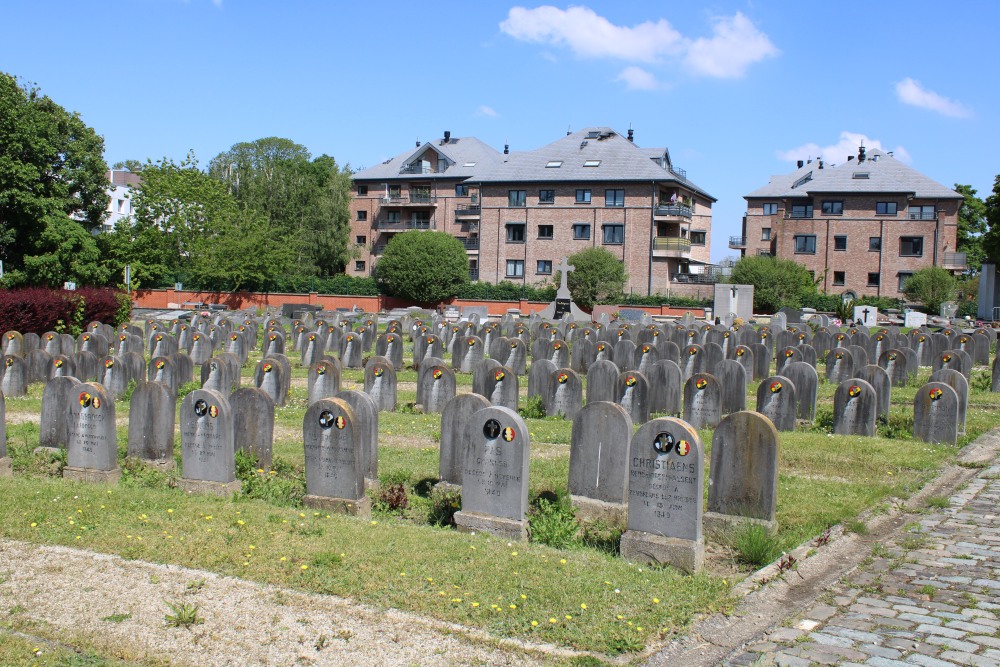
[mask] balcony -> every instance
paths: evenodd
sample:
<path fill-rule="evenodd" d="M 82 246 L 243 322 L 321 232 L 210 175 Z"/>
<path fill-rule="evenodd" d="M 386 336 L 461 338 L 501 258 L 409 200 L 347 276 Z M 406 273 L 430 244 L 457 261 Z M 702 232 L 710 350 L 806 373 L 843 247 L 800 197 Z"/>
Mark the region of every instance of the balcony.
<path fill-rule="evenodd" d="M 946 269 L 951 270 L 965 270 L 967 267 L 967 260 L 966 253 L 960 252 L 943 252 L 941 266 Z"/>
<path fill-rule="evenodd" d="M 720 275 L 716 273 L 703 273 L 699 274 L 683 273 L 670 273 L 670 279 L 672 283 L 685 284 L 714 284 L 720 281 Z"/>
<path fill-rule="evenodd" d="M 420 206 L 437 206 L 437 197 L 431 195 L 417 194 L 409 196 L 384 196 L 380 199 L 382 206 L 395 207 Z"/>
<path fill-rule="evenodd" d="M 479 272 L 478 268 L 469 268 L 469 276 L 470 280 L 475 281 L 479 280 Z"/>
<path fill-rule="evenodd" d="M 774 256 L 774 253 L 769 249 L 758 249 L 756 253 L 757 256 L 770 257 Z"/>
<path fill-rule="evenodd" d="M 481 210 L 479 205 L 463 205 L 456 208 L 454 215 L 456 220 L 479 220 L 481 215 Z"/>
<path fill-rule="evenodd" d="M 460 240 L 467 251 L 478 251 L 480 246 L 480 240 L 478 236 L 474 237 L 456 237 Z"/>
<path fill-rule="evenodd" d="M 731 236 L 729 239 L 729 248 L 734 249 L 745 249 L 747 244 L 746 241 L 746 237 L 738 236 Z"/>
<path fill-rule="evenodd" d="M 670 258 L 685 258 L 689 257 L 691 250 L 691 242 L 687 239 L 675 237 L 654 237 L 653 242 L 652 253 L 653 257 Z"/>
<path fill-rule="evenodd" d="M 926 220 L 931 221 L 936 220 L 938 216 L 936 211 L 908 211 L 908 220 Z"/>
<path fill-rule="evenodd" d="M 432 228 L 431 222 L 427 220 L 414 219 L 401 221 L 392 221 L 381 219 L 376 224 L 377 230 L 387 232 L 404 231 L 416 229 L 422 229 L 424 230 Z"/>
<path fill-rule="evenodd" d="M 692 210 L 689 206 L 682 204 L 664 204 L 660 203 L 654 210 L 654 217 L 659 218 L 665 217 L 668 218 L 681 218 L 690 219 L 692 216 Z"/>

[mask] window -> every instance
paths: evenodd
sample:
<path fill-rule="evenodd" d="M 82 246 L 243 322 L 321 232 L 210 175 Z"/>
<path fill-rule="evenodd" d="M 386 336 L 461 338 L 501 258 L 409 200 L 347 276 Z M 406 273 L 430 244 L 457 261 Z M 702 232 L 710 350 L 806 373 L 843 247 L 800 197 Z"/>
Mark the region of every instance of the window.
<path fill-rule="evenodd" d="M 847 235 L 835 235 L 834 238 L 834 251 L 847 251 Z"/>
<path fill-rule="evenodd" d="M 553 225 L 538 225 L 538 239 L 547 239 L 551 240 L 553 237 Z"/>
<path fill-rule="evenodd" d="M 474 167 L 478 163 L 474 162 L 465 162 L 462 167 L 469 168 Z"/>
<path fill-rule="evenodd" d="M 695 245 L 704 246 L 706 243 L 706 239 L 707 233 L 704 231 L 690 231 L 690 239 L 691 245 Z"/>
<path fill-rule="evenodd" d="M 401 195 L 401 185 L 388 185 L 388 193 L 390 198 L 399 198 Z"/>
<path fill-rule="evenodd" d="M 412 228 L 421 229 L 427 229 L 430 225 L 430 213 L 427 211 L 414 211 L 412 215 L 410 223 Z"/>
<path fill-rule="evenodd" d="M 822 203 L 822 213 L 828 215 L 841 215 L 843 212 L 843 201 L 839 200 L 824 200 Z"/>
<path fill-rule="evenodd" d="M 764 203 L 762 206 L 764 216 L 765 215 L 773 215 L 777 214 L 777 207 L 778 207 L 777 203 Z"/>
<path fill-rule="evenodd" d="M 524 207 L 526 204 L 526 190 L 509 190 L 508 205 L 510 207 Z"/>
<path fill-rule="evenodd" d="M 867 285 L 870 286 L 876 287 L 880 285 L 880 274 L 877 272 L 869 272 L 867 275 Z"/>
<path fill-rule="evenodd" d="M 845 275 L 845 271 L 833 271 L 833 286 L 844 286 L 846 282 Z"/>
<path fill-rule="evenodd" d="M 358 259 L 355 263 L 355 271 L 362 272 L 364 272 L 366 268 L 366 264 L 365 261 L 359 260 Z"/>
<path fill-rule="evenodd" d="M 356 244 L 359 245 L 366 245 L 367 241 L 367 239 L 365 235 L 360 235 L 356 236 Z"/>
<path fill-rule="evenodd" d="M 508 243 L 525 243 L 525 223 L 508 223 L 506 226 L 506 239 Z"/>
<path fill-rule="evenodd" d="M 360 221 L 366 221 L 367 219 L 367 211 L 362 210 L 358 210 L 360 211 L 357 211 L 357 220 Z"/>
<path fill-rule="evenodd" d="M 602 226 L 604 244 L 624 244 L 624 225 L 620 224 L 606 224 Z"/>
<path fill-rule="evenodd" d="M 813 204 L 794 204 L 792 208 L 791 218 L 813 218 Z"/>
<path fill-rule="evenodd" d="M 125 211 L 125 200 L 123 199 L 117 199 L 117 212 L 122 215 Z"/>
<path fill-rule="evenodd" d="M 537 264 L 536 271 L 537 274 L 552 274 L 552 260 L 537 260 Z"/>
<path fill-rule="evenodd" d="M 771 241 L 771 227 L 763 227 L 761 230 L 761 241 Z"/>
<path fill-rule="evenodd" d="M 572 226 L 574 240 L 590 240 L 591 225 L 584 223 L 577 223 Z"/>
<path fill-rule="evenodd" d="M 555 160 L 547 162 L 546 167 L 547 168 L 558 168 L 562 166 L 563 162 L 564 161 L 558 160 Z"/>
<path fill-rule="evenodd" d="M 869 251 L 874 252 L 881 252 L 881 237 L 869 237 Z"/>
<path fill-rule="evenodd" d="M 584 167 L 597 167 L 600 165 L 601 161 L 599 160 L 586 160 L 583 164 Z"/>
<path fill-rule="evenodd" d="M 506 277 L 523 277 L 524 273 L 524 260 L 506 260 Z"/>
<path fill-rule="evenodd" d="M 606 191 L 606 198 L 605 207 L 624 207 L 624 189 L 610 189 Z"/>
<path fill-rule="evenodd" d="M 794 241 L 794 252 L 797 254 L 816 254 L 816 235 L 796 235 L 793 237 Z"/>
<path fill-rule="evenodd" d="M 914 220 L 933 220 L 936 218 L 935 205 L 911 205 L 909 208 L 909 219 Z"/>
<path fill-rule="evenodd" d="M 550 189 L 545 190 L 539 190 L 538 198 L 539 204 L 550 204 L 554 203 L 554 190 Z"/>
<path fill-rule="evenodd" d="M 458 184 L 455 187 L 455 195 L 458 197 L 464 197 L 469 196 L 469 190 L 468 185 Z"/>
<path fill-rule="evenodd" d="M 366 185 L 358 185 L 357 188 L 357 195 L 360 196 L 367 196 L 368 192 L 368 186 Z"/>
<path fill-rule="evenodd" d="M 588 189 L 577 189 L 576 192 L 576 197 L 575 201 L 579 204 L 587 204 L 591 203 L 591 191 Z"/>
<path fill-rule="evenodd" d="M 923 253 L 923 237 L 912 236 L 914 237 L 900 237 L 900 241 L 899 252 L 900 256 L 913 256 L 920 257 Z"/>
<path fill-rule="evenodd" d="M 898 272 L 898 291 L 902 292 L 904 288 L 905 282 L 913 275 L 912 272 Z"/>
<path fill-rule="evenodd" d="M 870 179 L 870 172 L 853 172 L 852 179 Z"/>
<path fill-rule="evenodd" d="M 881 215 L 895 215 L 897 212 L 897 202 L 877 202 L 876 207 L 876 214 Z"/>

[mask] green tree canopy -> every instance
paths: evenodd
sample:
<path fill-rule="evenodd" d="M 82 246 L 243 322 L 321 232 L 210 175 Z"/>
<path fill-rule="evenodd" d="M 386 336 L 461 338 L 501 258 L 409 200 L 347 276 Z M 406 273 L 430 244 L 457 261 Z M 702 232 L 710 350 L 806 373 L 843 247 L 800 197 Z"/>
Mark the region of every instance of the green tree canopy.
<path fill-rule="evenodd" d="M 995 179 L 992 194 L 985 199 L 985 205 L 986 231 L 982 239 L 983 250 L 989 262 L 1000 263 L 1000 175 L 996 175 Z"/>
<path fill-rule="evenodd" d="M 624 263 L 604 248 L 592 247 L 576 253 L 567 258 L 567 263 L 575 268 L 567 275 L 567 284 L 574 302 L 581 306 L 589 309 L 601 302 L 612 300 L 622 295 L 627 279 Z M 561 280 L 561 272 L 556 270 L 554 279 L 558 284 Z"/>
<path fill-rule="evenodd" d="M 22 85 L 11 75 L 0 73 L 0 258 L 4 263 L 6 285 L 29 284 L 57 286 L 68 280 L 95 285 L 104 283 L 109 277 L 100 262 L 96 242 L 89 232 L 99 228 L 106 213 L 108 201 L 103 139 L 75 113 L 70 113 L 35 88 Z"/>
<path fill-rule="evenodd" d="M 773 313 L 783 307 L 800 308 L 803 298 L 816 293 L 817 289 L 810 274 L 805 267 L 791 260 L 765 256 L 745 256 L 735 263 L 729 282 L 736 284 L 754 284 L 754 308 L 756 312 Z"/>
<path fill-rule="evenodd" d="M 432 305 L 456 296 L 469 281 L 469 264 L 464 246 L 458 239 L 444 232 L 415 230 L 395 235 L 388 243 L 382 256 L 375 267 L 375 276 L 382 290 L 389 295 L 428 305 Z"/>
<path fill-rule="evenodd" d="M 963 196 L 964 200 L 959 210 L 957 233 L 957 251 L 966 253 L 967 265 L 970 271 L 977 273 L 986 257 L 983 247 L 983 234 L 987 231 L 985 202 L 977 196 L 977 191 L 969 185 L 956 184 L 954 189 Z"/>
<path fill-rule="evenodd" d="M 341 170 L 333 158 L 323 155 L 313 160 L 305 147 L 283 138 L 269 137 L 254 141 L 237 143 L 211 160 L 209 174 L 225 183 L 228 190 L 244 210 L 256 211 L 264 215 L 271 230 L 280 234 L 295 252 L 297 271 L 302 274 L 331 275 L 342 271 L 348 260 L 349 214 L 351 179 L 348 169 Z"/>
<path fill-rule="evenodd" d="M 915 272 L 904 283 L 902 291 L 908 300 L 922 304 L 930 313 L 935 314 L 940 311 L 941 304 L 952 299 L 956 293 L 957 283 L 955 277 L 945 269 L 938 267 L 929 267 Z"/>

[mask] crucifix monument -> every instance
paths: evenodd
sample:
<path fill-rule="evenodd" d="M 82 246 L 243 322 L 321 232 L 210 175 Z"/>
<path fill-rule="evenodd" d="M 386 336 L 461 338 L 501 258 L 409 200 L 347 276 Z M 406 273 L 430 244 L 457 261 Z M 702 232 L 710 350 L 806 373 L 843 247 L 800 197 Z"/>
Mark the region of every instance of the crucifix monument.
<path fill-rule="evenodd" d="M 557 291 L 555 300 L 539 313 L 542 318 L 557 320 L 563 319 L 567 315 L 571 315 L 574 321 L 583 321 L 587 319 L 587 315 L 574 304 L 567 284 L 568 273 L 576 269 L 568 263 L 565 257 L 555 268 L 560 272 L 560 284 Z"/>

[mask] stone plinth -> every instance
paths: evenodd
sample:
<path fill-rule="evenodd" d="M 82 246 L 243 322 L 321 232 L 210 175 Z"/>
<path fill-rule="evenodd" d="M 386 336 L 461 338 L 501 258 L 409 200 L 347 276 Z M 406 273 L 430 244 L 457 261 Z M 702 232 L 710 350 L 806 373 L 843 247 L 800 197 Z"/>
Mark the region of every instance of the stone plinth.
<path fill-rule="evenodd" d="M 226 483 L 207 480 L 181 478 L 176 481 L 179 488 L 186 492 L 227 497 L 240 492 L 241 488 L 241 484 L 240 480 L 236 480 Z"/>
<path fill-rule="evenodd" d="M 79 481 L 90 483 L 99 483 L 116 484 L 121 476 L 121 469 L 117 467 L 110 470 L 102 470 L 91 468 L 87 468 L 64 466 L 62 475 L 64 479 Z"/>
<path fill-rule="evenodd" d="M 640 531 L 628 530 L 622 536 L 620 546 L 621 557 L 627 560 L 662 565 L 671 565 L 691 574 L 700 570 L 704 561 L 704 540 L 693 541 L 685 539 L 660 536 Z"/>
<path fill-rule="evenodd" d="M 520 541 L 528 541 L 527 520 L 517 520 L 471 512 L 458 511 L 454 516 L 457 529 L 461 532 L 472 533 L 482 532 L 491 534 L 504 539 Z"/>
<path fill-rule="evenodd" d="M 371 500 L 367 496 L 357 500 L 353 500 L 308 494 L 303 497 L 303 504 L 307 507 L 334 513 L 360 517 L 366 519 L 371 517 Z"/>

